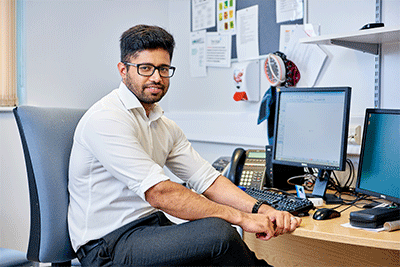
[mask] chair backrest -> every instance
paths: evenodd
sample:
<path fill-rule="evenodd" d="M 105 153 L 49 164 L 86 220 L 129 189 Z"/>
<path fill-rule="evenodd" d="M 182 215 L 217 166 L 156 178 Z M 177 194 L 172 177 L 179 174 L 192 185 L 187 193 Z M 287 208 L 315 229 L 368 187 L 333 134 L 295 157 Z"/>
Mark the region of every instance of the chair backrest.
<path fill-rule="evenodd" d="M 68 186 L 68 174 L 69 158 L 72 145 L 74 132 L 77 124 L 86 110 L 59 108 L 50 108 L 26 106 L 20 106 L 13 110 L 21 138 L 27 171 L 30 200 L 31 217 L 30 230 L 27 258 L 32 261 L 58 263 L 70 261 L 76 257 L 70 242 L 67 221 L 67 215 L 69 199 Z"/>

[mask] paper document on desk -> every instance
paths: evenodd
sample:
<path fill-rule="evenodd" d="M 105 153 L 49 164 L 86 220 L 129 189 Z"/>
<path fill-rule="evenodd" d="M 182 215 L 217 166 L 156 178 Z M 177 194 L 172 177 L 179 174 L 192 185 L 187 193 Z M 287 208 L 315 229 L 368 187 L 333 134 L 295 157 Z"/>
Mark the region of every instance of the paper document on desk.
<path fill-rule="evenodd" d="M 378 228 L 368 228 L 356 227 L 352 226 L 349 222 L 347 223 L 340 225 L 347 228 L 360 229 L 374 232 L 378 232 L 386 230 L 385 229 L 384 227 Z"/>
<path fill-rule="evenodd" d="M 302 38 L 308 37 L 307 33 L 301 25 L 297 25 L 291 34 L 289 43 L 286 46 L 284 51 L 281 51 L 286 54 L 287 58 L 295 63 L 298 68 L 300 72 L 301 77 L 297 85 L 299 87 L 313 87 L 315 84 L 325 62 L 327 58 L 327 54 L 317 45 L 313 44 L 303 44 L 298 41 Z"/>

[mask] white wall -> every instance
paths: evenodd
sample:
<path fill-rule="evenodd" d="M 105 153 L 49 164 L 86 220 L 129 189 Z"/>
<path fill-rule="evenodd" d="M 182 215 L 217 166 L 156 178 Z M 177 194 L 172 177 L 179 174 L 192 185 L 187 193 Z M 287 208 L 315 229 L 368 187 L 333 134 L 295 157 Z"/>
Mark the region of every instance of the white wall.
<path fill-rule="evenodd" d="M 29 210 L 28 187 L 26 176 L 25 166 L 23 163 L 24 159 L 22 153 L 22 149 L 14 118 L 11 112 L 0 112 L 0 247 L 18 249 L 24 252 L 27 245 L 29 230 Z"/>
<path fill-rule="evenodd" d="M 174 57 L 174 63 L 179 62 L 176 75 L 171 81 L 171 89 L 168 94 L 167 100 L 168 104 L 167 115 L 174 120 L 183 128 L 189 139 L 196 141 L 215 141 L 228 144 L 243 144 L 251 146 L 264 146 L 266 142 L 265 123 L 257 126 L 256 121 L 259 107 L 259 103 L 239 103 L 232 100 L 234 89 L 232 85 L 232 68 L 208 68 L 207 77 L 191 79 L 188 60 L 189 52 L 190 17 L 189 15 L 190 7 L 189 1 L 179 0 L 170 0 L 170 29 L 177 39 L 177 52 Z M 317 81 L 316 86 L 348 86 L 352 87 L 350 130 L 352 134 L 356 125 L 362 125 L 366 107 L 374 107 L 374 64 L 375 56 L 370 54 L 337 46 L 320 46 L 328 54 L 328 58 Z M 375 0 L 308 0 L 308 22 L 320 28 L 322 34 L 334 34 L 358 31 L 364 24 L 375 21 Z M 383 45 L 382 86 L 382 107 L 389 108 L 398 107 L 395 96 L 400 94 L 394 85 L 398 84 L 399 78 L 397 67 L 400 60 L 399 51 L 399 44 Z M 383 0 L 383 20 L 387 26 L 400 25 L 399 14 L 400 2 L 393 0 Z M 269 87 L 262 69 L 260 69 L 261 85 L 260 91 L 261 97 Z M 182 9 L 188 11 L 182 14 Z M 262 59 L 259 65 L 263 65 Z M 216 156 L 209 160 L 215 160 Z"/>
<path fill-rule="evenodd" d="M 382 107 L 387 108 L 393 108 L 398 109 L 400 106 L 399 100 L 400 98 L 400 92 L 399 88 L 400 80 L 400 73 L 399 69 L 400 61 L 400 43 L 393 43 L 391 44 L 386 44 L 382 46 L 382 52 L 383 56 L 382 61 L 382 76 L 383 74 L 382 85 L 383 90 L 382 93 Z M 382 21 L 388 26 L 396 26 L 400 25 L 400 2 L 396 0 L 384 0 L 383 7 L 383 14 Z"/>
<path fill-rule="evenodd" d="M 259 103 L 238 103 L 232 100 L 234 89 L 231 81 L 232 69 L 214 68 L 209 68 L 206 78 L 191 78 L 188 63 L 190 23 L 189 10 L 190 6 L 189 1 L 179 0 L 170 0 L 170 30 L 174 33 L 178 43 L 177 52 L 174 57 L 174 63 L 179 62 L 176 75 L 171 82 L 171 89 L 167 95 L 168 108 L 166 114 L 177 122 L 184 130 L 189 139 L 193 141 L 194 146 L 201 146 L 202 150 L 207 151 L 208 160 L 213 161 L 221 154 L 229 152 L 214 150 L 214 141 L 223 144 L 231 149 L 238 145 L 259 147 L 266 144 L 265 123 L 257 126 L 256 121 Z M 352 90 L 350 133 L 354 133 L 355 126 L 363 124 L 364 112 L 367 107 L 374 107 L 374 55 L 336 46 L 320 46 L 328 54 L 328 58 L 317 81 L 316 86 L 351 86 Z M 357 31 L 366 23 L 375 22 L 375 0 L 308 0 L 308 22 L 320 28 L 322 34 L 336 34 Z M 383 45 L 382 88 L 382 107 L 399 108 L 394 97 L 400 94 L 395 85 L 399 82 L 398 65 L 400 61 L 399 44 Z M 400 25 L 399 14 L 400 2 L 393 0 L 383 0 L 383 20 L 387 26 Z M 261 96 L 267 90 L 269 86 L 261 69 Z M 353 147 L 352 151 L 357 152 L 360 147 Z M 188 12 L 182 13 L 182 9 Z"/>
<path fill-rule="evenodd" d="M 233 80 L 233 68 L 208 68 L 206 77 L 194 78 L 190 76 L 189 56 L 190 24 L 190 1 L 184 0 L 170 0 L 170 29 L 176 40 L 177 46 L 173 61 L 177 68 L 176 74 L 171 81 L 171 87 L 167 97 L 168 107 L 166 114 L 177 122 L 183 128 L 189 139 L 194 140 L 234 144 L 243 143 L 250 146 L 263 146 L 267 144 L 266 137 L 265 124 L 257 125 L 257 119 L 259 107 L 259 103 L 234 102 L 233 97 L 235 90 Z M 267 80 L 260 67 L 260 86 L 260 93 L 261 97 L 269 87 Z M 216 160 L 215 156 L 208 160 Z M 260 61 L 260 66 L 264 63 Z"/>
<path fill-rule="evenodd" d="M 317 85 L 348 85 L 353 88 L 352 92 L 351 115 L 353 119 L 357 117 L 363 117 L 365 112 L 365 107 L 374 107 L 374 55 L 369 54 L 345 48 L 333 46 L 323 46 L 330 56 L 323 74 L 320 78 Z M 362 27 L 365 23 L 375 22 L 375 0 L 370 0 L 366 1 L 362 0 L 322 0 L 308 0 L 309 4 L 309 22 L 316 25 L 321 25 L 321 34 L 337 34 L 356 31 Z M 400 61 L 399 43 L 394 44 L 384 44 L 382 47 L 382 96 L 381 107 L 386 108 L 399 108 L 399 103 L 395 100 L 399 98 L 399 90 L 396 88 L 399 81 L 399 72 L 397 68 Z M 387 27 L 400 25 L 400 2 L 396 0 L 383 0 L 382 7 L 382 20 Z"/>
<path fill-rule="evenodd" d="M 239 144 L 258 147 L 266 145 L 265 132 L 265 124 L 257 126 L 255 122 L 260 103 L 238 103 L 232 100 L 234 90 L 231 83 L 232 69 L 214 68 L 208 68 L 208 75 L 204 78 L 190 78 L 188 57 L 189 53 L 189 34 L 190 28 L 189 5 L 188 1 L 178 0 L 170 0 L 170 29 L 176 36 L 180 51 L 176 53 L 174 60 L 179 63 L 177 74 L 172 81 L 172 85 L 168 97 L 168 109 L 167 115 L 174 119 L 184 130 L 188 137 L 196 145 L 197 141 L 202 142 L 200 146 L 208 151 L 210 162 L 222 154 L 218 151 L 213 152 L 214 143 L 206 144 L 201 141 L 217 141 L 229 147 L 233 144 Z M 355 126 L 363 124 L 365 109 L 369 107 L 374 107 L 374 64 L 375 56 L 370 54 L 337 46 L 320 46 L 328 54 L 328 58 L 317 81 L 316 86 L 352 86 L 352 93 L 350 127 L 350 133 L 354 133 Z M 366 23 L 375 22 L 375 0 L 307 0 L 308 5 L 307 22 L 319 27 L 322 34 L 337 34 L 357 31 Z M 399 43 L 383 45 L 382 78 L 382 95 L 381 108 L 399 108 L 398 100 L 400 93 L 396 85 L 399 84 L 400 75 L 397 67 L 400 62 Z M 393 26 L 400 25 L 400 2 L 396 0 L 383 0 L 382 11 L 382 19 L 386 26 Z M 269 86 L 261 69 L 261 96 L 267 90 Z M 351 147 L 356 153 L 360 147 Z M 182 8 L 188 11 L 182 15 Z"/>
<path fill-rule="evenodd" d="M 26 36 L 26 104 L 42 106 L 87 107 L 118 85 L 120 80 L 116 66 L 119 59 L 119 36 L 129 27 L 139 23 L 157 24 L 171 31 L 177 42 L 173 63 L 177 68 L 176 75 L 172 78 L 169 92 L 161 103 L 167 114 L 183 128 L 196 150 L 207 160 L 213 161 L 220 156 L 229 156 L 237 145 L 245 148 L 262 147 L 266 144 L 265 123 L 257 127 L 256 122 L 259 103 L 237 103 L 232 100 L 234 90 L 231 83 L 232 69 L 209 68 L 206 78 L 190 78 L 188 57 L 189 51 L 190 0 L 105 0 L 26 0 L 25 12 Z M 0 112 L 0 246 L 25 251 L 29 233 L 29 202 L 22 150 L 13 116 L 10 112 Z M 322 86 L 347 85 L 353 87 L 353 95 L 351 113 L 353 124 L 361 123 L 365 108 L 373 106 L 374 74 L 374 56 L 340 47 L 322 47 L 327 51 L 329 58 L 317 85 Z M 375 0 L 309 0 L 309 22 L 321 26 L 321 34 L 331 34 L 357 30 L 366 23 L 375 21 Z M 384 45 L 382 90 L 382 107 L 400 108 L 398 87 L 399 81 L 398 68 L 400 61 L 399 44 Z M 396 0 L 383 0 L 383 20 L 387 26 L 400 25 L 400 2 Z M 268 88 L 264 73 L 261 77 L 261 96 Z"/>
<path fill-rule="evenodd" d="M 27 101 L 30 105 L 49 106 L 89 107 L 93 103 L 119 85 L 120 79 L 116 65 L 119 61 L 119 39 L 122 33 L 130 27 L 143 23 L 159 25 L 168 29 L 168 2 L 159 0 L 134 1 L 122 0 L 104 1 L 96 0 L 65 1 L 54 0 L 50 1 L 28 0 L 26 4 L 26 75 Z"/>
<path fill-rule="evenodd" d="M 365 107 L 373 107 L 374 103 L 373 87 L 374 77 L 374 55 L 369 54 L 337 46 L 321 46 L 328 54 L 328 61 L 316 86 L 333 86 L 340 85 L 352 87 L 351 117 L 359 116 L 363 116 Z M 316 25 L 320 25 L 321 30 L 321 34 L 339 34 L 345 32 L 353 32 L 359 30 L 364 24 L 375 21 L 375 0 L 365 1 L 349 1 L 343 0 L 327 1 L 309 0 L 309 23 Z"/>
<path fill-rule="evenodd" d="M 120 79 L 116 66 L 119 61 L 119 37 L 127 28 L 141 23 L 159 25 L 168 29 L 168 2 L 163 0 L 115 0 L 111 1 L 93 0 L 76 1 L 62 0 L 25 0 L 26 53 L 26 105 L 87 108 L 98 99 L 119 85 Z M 0 223 L 1 227 L 0 238 L 0 247 L 12 248 L 26 252 L 29 230 L 29 201 L 23 154 L 15 121 L 11 112 L 0 112 Z"/>

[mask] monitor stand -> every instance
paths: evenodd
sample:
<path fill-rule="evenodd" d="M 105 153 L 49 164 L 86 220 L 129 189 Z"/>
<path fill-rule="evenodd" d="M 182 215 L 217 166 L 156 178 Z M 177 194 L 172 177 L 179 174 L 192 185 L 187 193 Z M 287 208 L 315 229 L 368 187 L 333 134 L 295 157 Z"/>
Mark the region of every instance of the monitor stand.
<path fill-rule="evenodd" d="M 323 198 L 324 199 L 326 204 L 340 204 L 344 201 L 333 194 L 326 194 L 326 191 L 329 179 L 331 175 L 331 170 L 326 170 L 320 169 L 322 170 L 319 170 L 318 176 L 315 182 L 312 194 L 312 196 L 317 197 Z"/>

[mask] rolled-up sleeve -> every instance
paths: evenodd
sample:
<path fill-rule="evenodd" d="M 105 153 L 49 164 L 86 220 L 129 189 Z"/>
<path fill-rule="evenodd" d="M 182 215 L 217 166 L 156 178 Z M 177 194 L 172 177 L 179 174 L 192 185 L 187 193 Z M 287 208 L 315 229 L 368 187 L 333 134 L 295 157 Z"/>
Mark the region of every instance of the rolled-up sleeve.
<path fill-rule="evenodd" d="M 170 153 L 166 163 L 166 166 L 179 178 L 188 183 L 189 186 L 197 192 L 201 194 L 211 185 L 220 174 L 212 165 L 201 157 L 193 148 L 180 128 L 175 125 L 174 140 L 174 146 Z M 172 122 L 170 123 L 174 124 L 176 123 Z"/>

